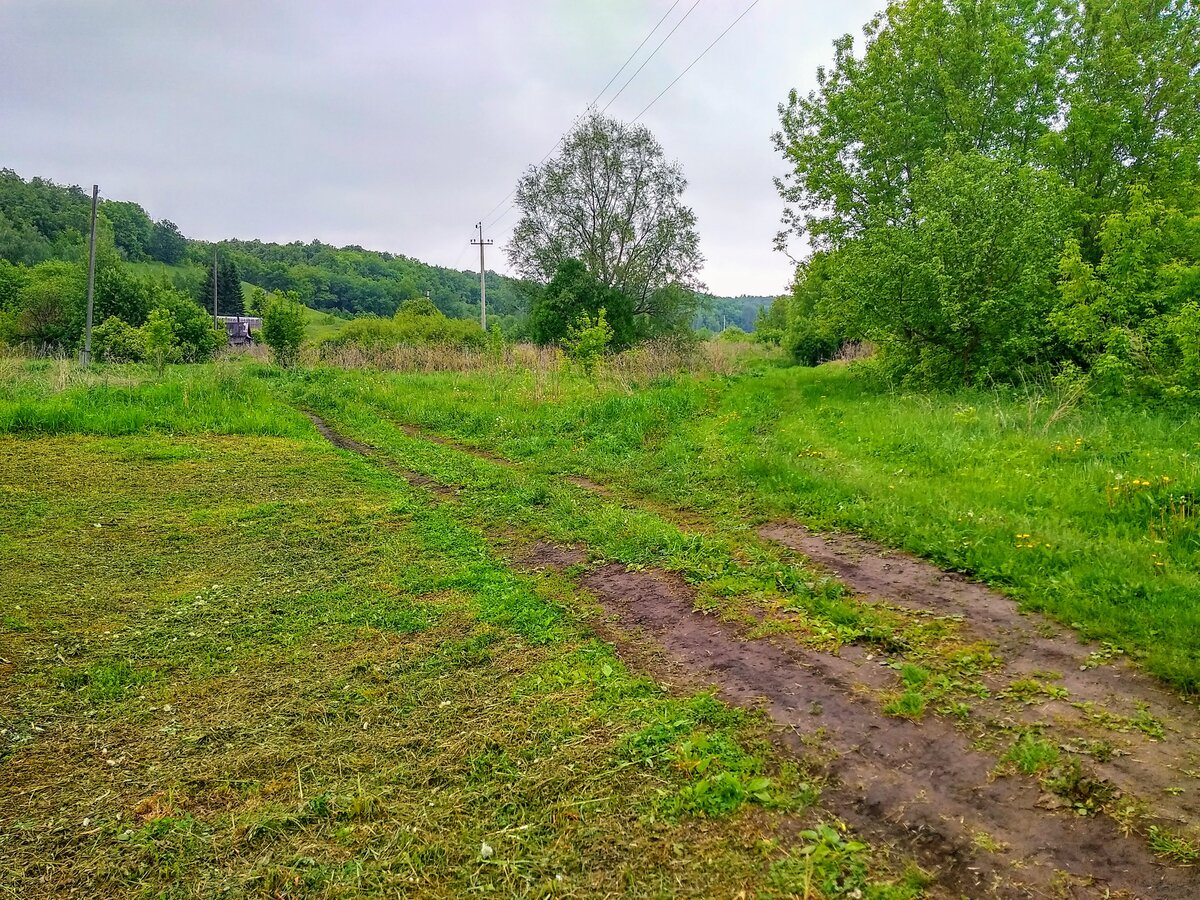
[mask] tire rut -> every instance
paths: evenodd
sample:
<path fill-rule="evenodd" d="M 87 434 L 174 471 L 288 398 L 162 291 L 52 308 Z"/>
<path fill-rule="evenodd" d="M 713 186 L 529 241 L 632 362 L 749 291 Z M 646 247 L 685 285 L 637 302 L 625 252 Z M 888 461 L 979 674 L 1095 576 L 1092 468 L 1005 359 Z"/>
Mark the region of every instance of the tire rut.
<path fill-rule="evenodd" d="M 1042 809 L 1040 788 L 1028 778 L 992 778 L 996 759 L 973 749 L 967 736 L 937 718 L 918 723 L 882 716 L 873 702 L 857 699 L 853 686 L 856 666 L 852 662 L 762 640 L 745 640 L 732 626 L 694 611 L 690 588 L 665 573 L 633 572 L 614 562 L 592 571 L 581 580 L 624 629 L 634 629 L 659 644 L 671 661 L 708 678 L 724 698 L 737 705 L 762 708 L 781 727 L 784 741 L 801 752 L 804 738 L 818 734 L 838 754 L 830 766 L 840 785 L 832 794 L 848 820 L 866 834 L 897 840 L 939 871 L 939 882 L 974 896 L 1043 897 L 1067 872 L 1077 880 L 1076 896 L 1101 896 L 1108 890 L 1166 900 L 1196 897 L 1200 884 L 1190 872 L 1163 866 L 1138 839 L 1123 837 L 1111 820 Z M 997 852 L 980 851 L 975 843 L 982 834 L 1003 848 Z"/>
<path fill-rule="evenodd" d="M 870 838 L 900 845 L 934 870 L 940 888 L 973 897 L 1122 896 L 1159 900 L 1186 900 L 1200 895 L 1200 881 L 1193 872 L 1160 864 L 1138 839 L 1122 836 L 1112 820 L 1043 809 L 1039 787 L 1028 778 L 992 778 L 996 759 L 974 749 L 967 736 L 936 717 L 919 723 L 882 716 L 875 702 L 856 695 L 859 684 L 878 683 L 873 666 L 764 639 L 746 640 L 735 627 L 694 611 L 692 591 L 681 580 L 663 572 L 632 571 L 614 562 L 587 570 L 580 580 L 624 631 L 635 632 L 654 645 L 670 663 L 712 684 L 725 699 L 739 706 L 763 709 L 778 726 L 782 743 L 803 756 L 811 752 L 805 744 L 815 738 L 837 754 L 828 766 L 837 783 L 823 791 L 822 803 Z M 523 558 L 528 566 L 559 569 L 582 564 L 587 553 L 537 543 Z M 373 458 L 382 457 L 374 449 L 340 435 L 313 413 L 304 413 L 333 445 Z M 425 433 L 410 428 L 408 434 L 431 440 Z M 644 647 L 630 653 L 644 663 Z M 980 850 L 981 835 L 994 850 Z M 436 441 L 459 450 L 451 441 Z"/>
<path fill-rule="evenodd" d="M 794 523 L 769 525 L 759 530 L 759 535 L 798 552 L 832 573 L 863 598 L 960 618 L 964 631 L 997 647 L 1003 664 L 1002 672 L 989 678 L 989 687 L 1001 690 L 1013 681 L 1052 672 L 1060 675 L 1050 683 L 1068 693 L 1064 699 L 1038 703 L 1021 710 L 1021 725 L 1046 729 L 1056 736 L 1088 741 L 1099 733 L 1119 751 L 1110 759 L 1091 762 L 1093 771 L 1127 793 L 1153 801 L 1156 815 L 1176 826 L 1194 826 L 1200 819 L 1200 711 L 1122 658 L 1102 661 L 1095 655 L 1100 648 L 1083 644 L 1075 634 L 1037 614 L 1022 614 L 1013 600 L 995 590 L 907 554 L 891 551 L 857 536 L 818 534 Z M 1153 731 L 1152 723 L 1161 725 L 1162 739 L 1138 730 L 1136 722 Z M 1103 726 L 1115 714 L 1123 731 Z"/>

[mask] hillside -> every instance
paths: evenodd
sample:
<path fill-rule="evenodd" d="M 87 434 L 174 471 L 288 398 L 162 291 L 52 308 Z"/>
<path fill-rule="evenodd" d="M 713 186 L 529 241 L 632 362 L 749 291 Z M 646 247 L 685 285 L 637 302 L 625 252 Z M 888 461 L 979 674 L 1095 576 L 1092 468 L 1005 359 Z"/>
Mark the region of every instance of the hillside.
<path fill-rule="evenodd" d="M 137 203 L 102 198 L 100 209 L 100 243 L 113 249 L 138 274 L 165 280 L 195 298 L 215 252 L 234 263 L 241 281 L 268 290 L 294 291 L 305 305 L 315 310 L 345 314 L 391 316 L 406 299 L 428 295 L 439 309 L 451 318 L 477 318 L 479 305 L 478 273 L 430 265 L 404 255 L 352 246 L 337 247 L 317 241 L 282 244 L 253 240 L 203 241 L 186 237 L 171 220 L 155 220 Z M 65 186 L 36 176 L 27 181 L 9 168 L 0 170 L 0 259 L 31 266 L 49 260 L 81 261 L 85 256 L 91 197 L 80 186 Z M 772 298 L 746 296 L 731 298 L 704 296 L 692 327 L 719 332 L 726 324 L 752 331 L 759 307 L 769 305 Z M 489 271 L 487 284 L 489 315 L 505 332 L 519 334 L 528 308 L 528 289 L 518 280 Z"/>
<path fill-rule="evenodd" d="M 295 291 L 306 305 L 317 310 L 389 316 L 407 299 L 427 294 L 448 317 L 473 318 L 479 313 L 479 274 L 429 265 L 405 256 L 353 246 L 339 248 L 320 242 L 279 244 L 259 241 L 227 240 L 215 243 L 187 238 L 170 220 L 154 220 L 139 204 L 103 199 L 100 208 L 100 241 L 142 274 L 157 275 L 196 297 L 206 269 L 216 251 L 233 262 L 242 280 L 268 290 Z M 90 196 L 78 186 L 63 186 L 37 176 L 27 181 L 10 169 L 0 170 L 0 259 L 28 266 L 54 259 L 77 261 L 84 258 L 90 210 Z M 488 273 L 488 310 L 503 327 L 511 327 L 527 306 L 517 281 L 495 273 Z"/>

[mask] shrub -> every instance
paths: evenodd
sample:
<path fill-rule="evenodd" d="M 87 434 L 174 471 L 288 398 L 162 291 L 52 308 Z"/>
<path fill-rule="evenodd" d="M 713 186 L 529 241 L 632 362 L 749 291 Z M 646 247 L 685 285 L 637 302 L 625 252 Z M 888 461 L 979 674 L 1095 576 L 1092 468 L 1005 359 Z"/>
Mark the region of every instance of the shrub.
<path fill-rule="evenodd" d="M 336 336 L 326 340 L 322 346 L 322 354 L 351 347 L 366 351 L 378 351 L 401 347 L 441 346 L 462 349 L 481 349 L 488 345 L 488 337 L 475 321 L 449 318 L 435 309 L 431 312 L 417 300 L 414 305 L 403 305 L 392 319 L 364 317 L 354 319 Z"/>
<path fill-rule="evenodd" d="M 98 361 L 118 363 L 141 361 L 144 357 L 145 351 L 142 331 L 116 316 L 110 316 L 93 330 L 92 343 L 93 354 Z"/>
<path fill-rule="evenodd" d="M 536 296 L 530 312 L 530 329 L 534 342 L 544 345 L 565 343 L 582 320 L 595 323 L 599 317 L 600 310 L 605 310 L 604 318 L 611 333 L 610 344 L 617 349 L 624 348 L 634 343 L 636 336 L 632 302 L 627 296 L 603 284 L 589 272 L 583 262 L 575 259 L 566 259 L 559 263 L 554 276 L 546 287 Z"/>
<path fill-rule="evenodd" d="M 1151 199 L 1144 187 L 1136 186 L 1130 192 L 1128 210 L 1107 216 L 1100 232 L 1101 257 L 1095 266 L 1085 260 L 1078 241 L 1068 241 L 1061 256 L 1059 300 L 1049 319 L 1059 338 L 1066 344 L 1074 362 L 1090 370 L 1097 386 L 1115 392 L 1137 386 L 1185 395 L 1200 390 L 1200 215 L 1187 215 L 1159 200 Z"/>
<path fill-rule="evenodd" d="M 605 309 L 601 307 L 593 318 L 583 313 L 569 329 L 563 341 L 563 347 L 567 357 L 589 377 L 594 377 L 613 338 L 613 331 L 607 322 Z"/>
<path fill-rule="evenodd" d="M 167 312 L 174 323 L 180 360 L 184 362 L 203 362 L 212 358 L 217 349 L 225 345 L 227 340 L 225 331 L 215 329 L 212 317 L 189 296 L 173 288 L 162 286 L 157 290 L 152 300 L 153 308 Z"/>
<path fill-rule="evenodd" d="M 179 361 L 182 356 L 176 331 L 177 327 L 172 315 L 167 309 L 157 308 L 152 310 L 145 324 L 140 330 L 141 341 L 144 347 L 145 358 L 153 364 L 161 376 L 167 363 Z"/>
<path fill-rule="evenodd" d="M 283 367 L 290 367 L 296 364 L 305 331 L 305 319 L 304 308 L 294 296 L 272 293 L 263 303 L 261 338 L 271 350 L 276 362 Z"/>

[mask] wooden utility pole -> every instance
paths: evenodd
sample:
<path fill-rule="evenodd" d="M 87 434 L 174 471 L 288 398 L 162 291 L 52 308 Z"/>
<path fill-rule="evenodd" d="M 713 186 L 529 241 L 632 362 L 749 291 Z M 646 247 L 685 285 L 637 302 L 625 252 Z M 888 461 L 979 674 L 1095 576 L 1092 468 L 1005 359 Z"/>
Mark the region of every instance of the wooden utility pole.
<path fill-rule="evenodd" d="M 89 257 L 87 291 L 86 321 L 84 346 L 80 356 L 80 364 L 87 367 L 90 363 L 93 322 L 94 294 L 95 262 L 96 234 L 98 196 L 98 185 L 94 185 L 93 189 L 91 209 L 91 222 L 89 244 Z"/>
<path fill-rule="evenodd" d="M 484 240 L 482 222 L 476 224 L 480 239 L 471 241 L 471 245 L 478 245 L 480 249 L 480 298 L 481 313 L 480 318 L 481 328 L 486 332 L 487 328 L 486 287 L 485 247 L 493 245 L 493 240 Z"/>

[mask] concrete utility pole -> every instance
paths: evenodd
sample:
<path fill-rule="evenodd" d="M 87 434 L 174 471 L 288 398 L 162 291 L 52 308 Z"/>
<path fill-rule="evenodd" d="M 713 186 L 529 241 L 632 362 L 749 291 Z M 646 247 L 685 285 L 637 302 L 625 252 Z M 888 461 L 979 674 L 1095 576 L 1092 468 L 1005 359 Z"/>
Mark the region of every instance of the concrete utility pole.
<path fill-rule="evenodd" d="M 89 245 L 89 258 L 87 292 L 86 321 L 84 349 L 81 351 L 80 360 L 81 367 L 90 365 L 93 322 L 95 259 L 97 213 L 98 197 L 98 185 L 94 185 L 93 190 L 91 210 L 91 223 Z"/>
<path fill-rule="evenodd" d="M 218 318 L 218 258 L 216 250 L 214 250 L 213 277 L 213 304 L 214 328 L 220 330 L 220 325 Z"/>
<path fill-rule="evenodd" d="M 493 245 L 493 240 L 484 240 L 482 222 L 476 224 L 480 239 L 471 241 L 471 245 L 478 245 L 480 249 L 480 267 L 481 313 L 480 320 L 482 329 L 486 332 L 487 328 L 486 293 L 485 247 Z"/>

